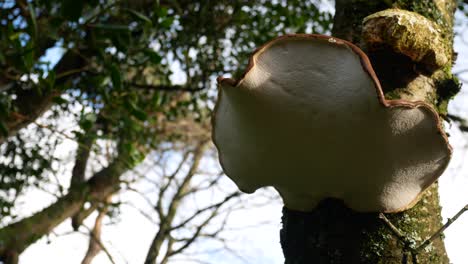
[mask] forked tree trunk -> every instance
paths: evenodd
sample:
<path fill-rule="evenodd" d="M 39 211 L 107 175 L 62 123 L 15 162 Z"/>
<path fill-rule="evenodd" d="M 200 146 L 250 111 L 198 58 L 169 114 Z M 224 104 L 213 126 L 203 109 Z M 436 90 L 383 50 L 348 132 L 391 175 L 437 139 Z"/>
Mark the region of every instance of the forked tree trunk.
<path fill-rule="evenodd" d="M 453 57 L 452 51 L 453 31 L 453 14 L 456 7 L 456 0 L 336 0 L 336 10 L 333 33 L 336 37 L 348 40 L 361 47 L 369 56 L 388 99 L 402 98 L 410 100 L 423 100 L 435 107 L 443 117 L 446 113 L 447 103 L 459 89 L 458 81 L 450 73 Z M 295 212 L 286 208 L 283 209 L 283 227 L 280 234 L 281 243 L 287 264 L 330 263 L 433 263 L 440 264 L 449 263 L 442 238 L 435 239 L 431 245 L 423 249 L 414 250 L 421 242 L 436 232 L 441 226 L 441 220 L 437 183 L 426 191 L 418 204 L 411 209 L 401 213 L 385 215 L 395 228 L 393 229 L 376 213 L 357 213 L 345 207 L 341 201 L 331 199 L 323 201 L 316 209 L 308 213 Z M 378 18 L 363 26 L 363 18 L 383 10 Z M 405 16 L 414 16 L 415 20 L 409 22 L 402 19 L 397 19 L 400 12 Z M 417 52 L 427 52 L 423 59 L 417 61 Z M 434 25 L 438 32 L 424 27 Z M 406 237 L 400 239 L 397 230 Z"/>

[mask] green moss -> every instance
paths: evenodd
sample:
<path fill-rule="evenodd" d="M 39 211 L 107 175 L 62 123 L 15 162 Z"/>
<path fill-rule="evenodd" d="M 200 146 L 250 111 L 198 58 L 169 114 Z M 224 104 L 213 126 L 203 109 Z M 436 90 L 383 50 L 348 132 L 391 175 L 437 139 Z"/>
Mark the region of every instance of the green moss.
<path fill-rule="evenodd" d="M 447 22 L 444 18 L 441 12 L 437 6 L 434 0 L 398 0 L 394 2 L 393 6 L 410 11 L 415 12 L 427 18 L 432 20 L 438 24 L 442 26 L 446 26 Z"/>
<path fill-rule="evenodd" d="M 437 99 L 437 104 L 436 106 L 440 115 L 448 115 L 448 109 L 447 111 L 449 101 L 457 94 L 461 91 L 461 84 L 457 77 L 451 73 L 451 68 L 452 67 L 448 66 L 440 72 L 435 75 L 435 82 L 437 93 L 438 98 Z"/>
<path fill-rule="evenodd" d="M 444 100 L 447 99 L 452 99 L 455 95 L 459 93 L 461 89 L 461 84 L 458 78 L 450 73 L 450 77 L 447 78 L 442 80 L 438 80 L 436 81 L 437 91 L 439 98 Z"/>
<path fill-rule="evenodd" d="M 403 91 L 404 93 L 404 89 L 400 88 L 398 88 L 393 90 L 392 90 L 386 93 L 385 94 L 385 99 L 390 100 L 396 100 L 401 99 L 401 95 Z"/>

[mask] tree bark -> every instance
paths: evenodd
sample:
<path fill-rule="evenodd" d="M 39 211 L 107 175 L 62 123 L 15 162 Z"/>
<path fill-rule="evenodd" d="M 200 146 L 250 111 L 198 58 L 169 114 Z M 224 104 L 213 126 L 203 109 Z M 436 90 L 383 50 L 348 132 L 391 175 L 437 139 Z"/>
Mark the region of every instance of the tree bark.
<path fill-rule="evenodd" d="M 457 2 L 453 0 L 336 0 L 333 35 L 352 42 L 361 47 L 369 57 L 384 90 L 386 98 L 424 101 L 434 106 L 443 118 L 447 113 L 447 104 L 459 89 L 458 80 L 450 73 L 453 60 L 453 15 Z M 358 213 L 346 207 L 341 201 L 333 199 L 324 200 L 311 212 L 298 212 L 283 208 L 283 227 L 280 234 L 286 264 L 325 263 L 449 263 L 442 238 L 438 238 L 429 246 L 422 250 L 416 250 L 417 246 L 437 231 L 441 226 L 441 220 L 437 183 L 425 191 L 420 201 L 412 208 L 406 211 L 385 216 L 392 225 L 384 221 L 379 213 Z M 403 18 L 411 18 L 407 25 Z"/>

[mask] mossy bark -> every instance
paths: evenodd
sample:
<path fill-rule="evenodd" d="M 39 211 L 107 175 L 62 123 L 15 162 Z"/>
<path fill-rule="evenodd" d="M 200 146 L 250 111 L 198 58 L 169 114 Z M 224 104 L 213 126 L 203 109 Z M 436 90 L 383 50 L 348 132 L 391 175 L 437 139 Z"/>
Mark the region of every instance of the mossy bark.
<path fill-rule="evenodd" d="M 434 106 L 443 118 L 446 114 L 447 103 L 459 90 L 458 80 L 451 74 L 451 66 L 454 59 L 452 48 L 453 35 L 452 31 L 454 11 L 456 7 L 456 0 L 336 0 L 336 10 L 333 33 L 334 36 L 351 41 L 359 46 L 367 53 L 380 80 L 387 99 L 401 99 L 424 101 Z M 412 208 L 404 212 L 386 215 L 387 219 L 403 234 L 405 238 L 400 237 L 389 225 L 380 218 L 378 213 L 359 213 L 347 208 L 341 201 L 332 199 L 322 201 L 312 212 L 304 213 L 283 208 L 283 227 L 280 234 L 286 264 L 325 263 L 449 263 L 442 238 L 437 239 L 429 246 L 421 250 L 414 250 L 418 245 L 437 231 L 441 226 L 441 219 L 437 183 L 424 192 L 420 201 Z M 439 43 L 427 41 L 435 36 Z"/>

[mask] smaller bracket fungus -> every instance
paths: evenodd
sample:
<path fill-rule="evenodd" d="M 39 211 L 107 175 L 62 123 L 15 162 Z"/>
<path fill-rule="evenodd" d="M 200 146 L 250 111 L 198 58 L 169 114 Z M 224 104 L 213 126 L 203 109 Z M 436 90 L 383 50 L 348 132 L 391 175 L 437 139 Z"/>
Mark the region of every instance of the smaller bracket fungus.
<path fill-rule="evenodd" d="M 442 31 L 436 23 L 414 12 L 394 8 L 381 11 L 364 18 L 363 23 L 362 38 L 370 50 L 377 46 L 384 45 L 390 46 L 394 51 L 405 55 L 415 62 L 424 65 L 427 70 L 434 71 L 449 63 L 451 59 L 451 47 L 448 47 L 446 42 L 442 36 Z"/>
<path fill-rule="evenodd" d="M 378 80 L 366 55 L 357 47 L 347 41 L 321 35 L 295 34 L 276 38 L 255 51 L 250 60 L 248 68 L 240 80 L 218 77 L 219 95 L 213 118 L 213 140 L 218 150 L 221 164 L 226 174 L 245 192 L 250 193 L 264 186 L 272 186 L 278 190 L 287 208 L 302 211 L 311 211 L 321 199 L 329 197 L 341 199 L 351 208 L 358 211 L 398 212 L 409 208 L 417 202 L 420 194 L 440 176 L 447 166 L 451 155 L 451 150 L 436 111 L 427 103 L 402 100 L 385 100 Z"/>

